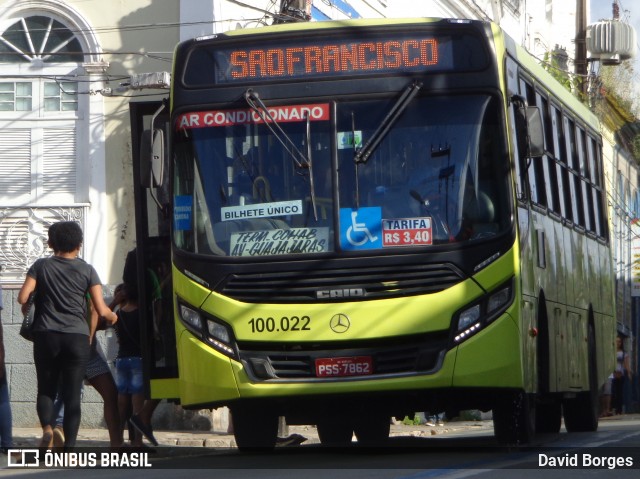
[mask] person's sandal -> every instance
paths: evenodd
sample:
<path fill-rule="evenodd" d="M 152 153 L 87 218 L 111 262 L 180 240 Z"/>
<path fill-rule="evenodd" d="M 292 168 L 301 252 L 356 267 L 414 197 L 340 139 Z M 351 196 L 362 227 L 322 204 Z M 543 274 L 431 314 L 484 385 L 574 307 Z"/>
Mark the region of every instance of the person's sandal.
<path fill-rule="evenodd" d="M 45 448 L 49 450 L 52 449 L 54 440 L 53 436 L 53 432 L 46 432 L 48 433 L 43 433 L 43 435 L 39 445 L 40 448 Z"/>
<path fill-rule="evenodd" d="M 158 446 L 158 442 L 154 436 L 151 427 L 145 425 L 137 414 L 130 417 L 129 422 L 132 425 L 148 440 L 155 446 Z"/>
<path fill-rule="evenodd" d="M 61 427 L 56 426 L 53 430 L 53 447 L 57 449 L 63 449 L 64 447 L 65 438 L 63 430 Z"/>
<path fill-rule="evenodd" d="M 295 433 L 285 437 L 278 437 L 276 440 L 276 446 L 282 447 L 285 446 L 296 446 L 301 444 L 307 440 L 307 438 L 299 434 Z"/>

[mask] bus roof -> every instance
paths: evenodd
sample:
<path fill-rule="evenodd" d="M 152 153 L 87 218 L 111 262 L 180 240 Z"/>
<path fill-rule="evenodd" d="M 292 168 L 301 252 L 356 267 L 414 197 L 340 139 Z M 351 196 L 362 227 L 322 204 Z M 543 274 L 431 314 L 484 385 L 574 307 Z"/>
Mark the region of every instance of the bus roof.
<path fill-rule="evenodd" d="M 503 44 L 507 50 L 535 80 L 536 84 L 540 85 L 546 90 L 551 92 L 580 117 L 594 125 L 599 125 L 597 118 L 592 112 L 540 65 L 540 61 L 519 45 L 497 24 L 478 20 L 447 18 L 423 17 L 414 17 L 410 18 L 391 18 L 304 22 L 296 22 L 253 28 L 230 30 L 220 34 L 208 35 L 185 41 L 177 46 L 189 44 L 216 38 L 231 38 L 244 39 L 254 36 L 265 36 L 299 32 L 324 31 L 329 32 L 333 30 L 368 27 L 388 27 L 408 25 L 453 24 L 476 24 L 491 25 L 497 46 Z M 504 42 L 497 41 L 500 36 L 504 38 Z"/>

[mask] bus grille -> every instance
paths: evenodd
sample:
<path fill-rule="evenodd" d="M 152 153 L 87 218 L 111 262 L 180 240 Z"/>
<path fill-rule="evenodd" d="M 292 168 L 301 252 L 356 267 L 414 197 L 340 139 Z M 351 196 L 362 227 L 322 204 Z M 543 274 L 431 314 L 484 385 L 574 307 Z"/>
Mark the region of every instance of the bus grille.
<path fill-rule="evenodd" d="M 405 344 L 396 343 L 390 346 L 369 345 L 365 347 L 346 349 L 339 348 L 323 349 L 301 346 L 302 350 L 280 351 L 264 351 L 246 350 L 240 345 L 240 356 L 243 362 L 248 368 L 250 375 L 257 380 L 299 380 L 316 378 L 315 360 L 319 358 L 370 356 L 373 362 L 373 375 L 364 377 L 374 377 L 378 375 L 403 374 L 437 371 L 448 343 L 448 333 L 444 332 L 436 335 L 420 336 L 427 341 L 417 341 L 415 337 L 404 340 Z"/>
<path fill-rule="evenodd" d="M 228 276 L 226 281 L 216 290 L 224 295 L 240 301 L 252 303 L 334 302 L 391 298 L 439 292 L 461 282 L 466 276 L 451 264 L 404 264 L 400 265 L 329 269 L 311 268 L 307 270 L 297 270 L 255 273 L 238 273 Z"/>

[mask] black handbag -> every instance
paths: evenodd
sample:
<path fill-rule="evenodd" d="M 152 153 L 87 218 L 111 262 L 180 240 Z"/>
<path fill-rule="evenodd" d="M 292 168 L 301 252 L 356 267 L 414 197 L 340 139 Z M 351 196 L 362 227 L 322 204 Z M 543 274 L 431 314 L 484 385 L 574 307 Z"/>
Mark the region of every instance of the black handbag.
<path fill-rule="evenodd" d="M 27 311 L 23 318 L 23 321 L 19 333 L 23 338 L 29 341 L 33 342 L 33 329 L 34 319 L 33 308 L 32 308 L 35 297 L 35 291 L 30 297 L 28 303 Z"/>

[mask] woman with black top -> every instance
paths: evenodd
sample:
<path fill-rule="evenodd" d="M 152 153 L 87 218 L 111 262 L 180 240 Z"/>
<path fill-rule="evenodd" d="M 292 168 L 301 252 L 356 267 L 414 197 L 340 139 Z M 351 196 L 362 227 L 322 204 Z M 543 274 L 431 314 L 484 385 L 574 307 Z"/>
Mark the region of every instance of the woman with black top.
<path fill-rule="evenodd" d="M 51 257 L 38 259 L 30 268 L 18 296 L 18 301 L 25 311 L 31 295 L 35 293 L 33 330 L 34 334 L 34 359 L 37 376 L 37 411 L 43 430 L 42 446 L 46 447 L 51 443 L 53 435 L 52 427 L 54 421 L 53 406 L 60 378 L 65 412 L 63 426 L 65 439 L 64 448 L 69 449 L 75 446 L 81 415 L 81 387 L 90 351 L 90 333 L 86 318 L 86 295 L 89 294 L 93 306 L 99 315 L 112 325 L 118 318 L 105 303 L 103 299 L 101 282 L 94 267 L 78 257 L 83 239 L 82 231 L 78 223 L 71 221 L 55 223 L 55 233 L 49 236 L 49 246 L 55 251 Z"/>

